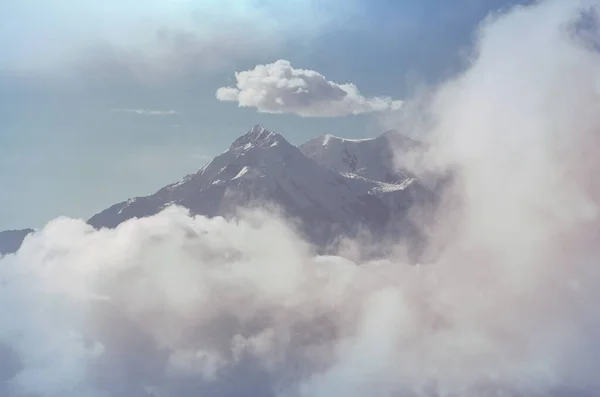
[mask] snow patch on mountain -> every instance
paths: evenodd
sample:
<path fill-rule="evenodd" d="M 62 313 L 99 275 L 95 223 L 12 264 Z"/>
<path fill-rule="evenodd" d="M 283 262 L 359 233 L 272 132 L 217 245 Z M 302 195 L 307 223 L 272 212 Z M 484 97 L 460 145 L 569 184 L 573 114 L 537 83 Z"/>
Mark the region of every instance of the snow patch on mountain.
<path fill-rule="evenodd" d="M 313 139 L 299 146 L 303 154 L 321 165 L 341 173 L 353 173 L 372 180 L 389 183 L 402 183 L 411 176 L 410 172 L 397 167 L 396 153 L 404 151 L 408 152 L 418 150 L 420 143 L 394 131 L 389 131 L 378 137 L 367 139 L 349 139 L 337 137 L 329 134 Z"/>

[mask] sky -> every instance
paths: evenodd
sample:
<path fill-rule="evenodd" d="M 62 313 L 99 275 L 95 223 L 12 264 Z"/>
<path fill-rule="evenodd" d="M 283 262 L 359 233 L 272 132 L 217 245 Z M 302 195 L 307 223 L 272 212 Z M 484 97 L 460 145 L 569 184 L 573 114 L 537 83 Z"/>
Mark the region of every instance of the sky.
<path fill-rule="evenodd" d="M 547 0 L 496 14 L 478 27 L 477 44 L 466 67 L 458 57 L 421 69 L 424 83 L 436 86 L 421 95 L 407 77 L 416 63 L 400 58 L 388 63 L 364 54 L 402 52 L 383 45 L 378 51 L 360 32 L 381 35 L 392 15 L 426 15 L 428 29 L 417 27 L 431 42 L 466 43 L 431 21 L 454 21 L 458 14 L 426 3 L 394 2 L 396 9 L 355 4 L 342 21 L 335 3 L 319 3 L 319 20 L 307 3 L 292 3 L 294 9 L 261 8 L 250 20 L 270 14 L 273 24 L 242 25 L 249 11 L 238 4 L 228 15 L 206 8 L 222 19 L 219 58 L 209 39 L 161 30 L 160 38 L 178 49 L 140 46 L 154 16 L 177 22 L 178 13 L 158 10 L 105 27 L 110 3 L 95 3 L 94 18 L 76 9 L 79 25 L 54 22 L 57 30 L 35 24 L 37 33 L 49 37 L 49 31 L 89 43 L 93 35 L 118 36 L 139 46 L 129 52 L 107 44 L 85 53 L 51 40 L 33 63 L 31 51 L 5 51 L 6 63 L 15 66 L 2 92 L 11 99 L 2 112 L 30 129 L 6 141 L 13 175 L 20 175 L 23 189 L 37 189 L 36 204 L 56 201 L 60 211 L 86 211 L 103 200 L 143 188 L 139 174 L 148 186 L 197 163 L 212 150 L 218 151 L 255 121 L 280 130 L 296 144 L 329 128 L 349 136 L 369 136 L 404 106 L 416 112 L 413 126 L 429 146 L 412 169 L 420 176 L 452 174 L 434 210 L 417 202 L 406 213 L 426 234 L 427 263 L 409 264 L 406 245 L 399 241 L 345 238 L 329 255 L 321 255 L 298 233 L 297 223 L 269 208 L 240 209 L 235 218 L 192 216 L 184 208 L 171 206 L 156 215 L 127 221 L 114 228 L 95 229 L 80 218 L 59 217 L 26 238 L 18 252 L 0 258 L 0 395 L 14 397 L 176 397 L 219 396 L 314 397 L 410 396 L 469 397 L 494 396 L 599 397 L 600 325 L 599 299 L 600 161 L 600 0 Z M 248 34 L 232 39 L 237 26 L 257 26 L 258 41 Z M 436 51 L 413 51 L 414 59 L 434 61 Z M 398 45 L 418 45 L 406 27 Z M 354 44 L 358 51 L 340 50 L 343 39 Z M 37 19 L 52 18 L 51 9 L 38 10 Z M 30 217 L 26 195 L 15 196 Z M 190 2 L 170 2 L 168 7 L 190 7 Z M 487 14 L 475 1 L 471 13 Z M 344 58 L 350 67 L 327 61 Z M 189 51 L 205 47 L 201 57 Z M 176 121 L 182 130 L 167 130 Z"/>
<path fill-rule="evenodd" d="M 388 126 L 381 122 L 417 93 L 460 72 L 468 63 L 477 26 L 490 14 L 516 5 L 516 0 L 291 0 L 284 2 L 269 0 L 118 0 L 63 2 L 48 0 L 8 0 L 0 3 L 0 185 L 0 230 L 42 226 L 58 215 L 86 218 L 128 197 L 145 195 L 197 169 L 228 146 L 231 141 L 258 123 L 277 131 L 296 144 L 326 133 L 350 138 L 376 136 Z"/>

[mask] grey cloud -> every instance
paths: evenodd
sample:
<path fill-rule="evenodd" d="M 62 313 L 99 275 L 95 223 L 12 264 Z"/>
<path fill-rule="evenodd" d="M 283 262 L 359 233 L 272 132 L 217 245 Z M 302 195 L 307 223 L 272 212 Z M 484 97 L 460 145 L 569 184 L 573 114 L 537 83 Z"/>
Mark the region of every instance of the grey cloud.
<path fill-rule="evenodd" d="M 335 117 L 385 111 L 399 109 L 402 105 L 402 101 L 392 99 L 388 97 L 364 97 L 353 83 L 342 84 L 327 80 L 322 74 L 312 70 L 299 69 L 293 68 L 290 62 L 285 60 L 279 60 L 273 63 L 264 65 L 257 65 L 254 69 L 235 73 L 237 82 L 236 87 L 222 87 L 216 91 L 217 100 L 237 102 L 240 107 L 255 107 L 259 112 L 280 114 L 290 113 L 305 117 Z"/>

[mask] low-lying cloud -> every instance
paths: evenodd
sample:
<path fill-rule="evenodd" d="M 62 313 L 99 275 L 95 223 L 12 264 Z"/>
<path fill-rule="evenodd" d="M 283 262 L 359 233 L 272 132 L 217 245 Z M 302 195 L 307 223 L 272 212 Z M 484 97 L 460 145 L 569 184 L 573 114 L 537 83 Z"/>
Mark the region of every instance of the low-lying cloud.
<path fill-rule="evenodd" d="M 367 393 L 418 396 L 448 395 L 477 396 L 485 390 L 526 393 L 561 386 L 569 353 L 591 341 L 578 332 L 591 307 L 581 313 L 581 299 L 591 299 L 592 278 L 584 279 L 575 290 L 565 277 L 573 271 L 549 264 L 544 270 L 525 265 L 519 272 L 495 261 L 439 263 L 434 266 L 418 267 L 386 260 L 359 265 L 339 257 L 314 257 L 309 248 L 286 223 L 265 213 L 248 212 L 237 221 L 191 217 L 182 209 L 172 208 L 156 216 L 127 222 L 114 230 L 95 231 L 81 220 L 57 219 L 28 239 L 18 255 L 5 257 L 0 268 L 2 305 L 5 320 L 0 326 L 0 342 L 4 347 L 1 376 L 6 380 L 4 396 L 147 396 L 246 395 L 249 389 L 257 396 L 361 396 Z M 571 369 L 586 362 L 568 364 Z"/>
<path fill-rule="evenodd" d="M 483 24 L 474 62 L 466 72 L 438 89 L 427 109 L 427 136 L 432 148 L 424 164 L 434 171 L 453 170 L 455 182 L 447 192 L 429 241 L 436 254 L 432 263 L 413 267 L 394 257 L 360 264 L 337 256 L 317 256 L 286 221 L 267 212 L 242 212 L 237 220 L 196 218 L 175 207 L 155 216 L 126 222 L 113 230 L 94 230 L 82 221 L 60 218 L 28 237 L 18 253 L 0 259 L 0 378 L 0 394 L 14 397 L 248 396 L 314 397 L 379 395 L 421 397 L 540 396 L 595 396 L 599 394 L 600 313 L 598 308 L 600 273 L 598 239 L 600 191 L 598 155 L 600 123 L 598 82 L 600 58 L 592 39 L 599 36 L 596 24 L 580 24 L 600 3 L 551 0 L 498 15 Z"/>
<path fill-rule="evenodd" d="M 336 117 L 386 111 L 396 110 L 402 106 L 402 101 L 392 99 L 388 97 L 364 97 L 353 83 L 342 84 L 327 80 L 325 76 L 313 70 L 295 69 L 288 60 L 279 60 L 273 63 L 264 65 L 257 65 L 254 69 L 235 73 L 237 83 L 235 87 L 220 87 L 216 93 L 217 100 L 237 102 L 239 107 L 249 107 L 256 108 L 259 112 L 281 114 L 288 113 L 306 117 Z"/>

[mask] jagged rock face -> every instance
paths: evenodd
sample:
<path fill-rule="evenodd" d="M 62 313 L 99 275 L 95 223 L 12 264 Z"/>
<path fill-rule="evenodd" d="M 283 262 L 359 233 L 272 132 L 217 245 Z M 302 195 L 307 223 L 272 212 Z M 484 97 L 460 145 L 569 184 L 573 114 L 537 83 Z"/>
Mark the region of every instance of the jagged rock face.
<path fill-rule="evenodd" d="M 375 162 L 380 159 L 387 139 L 375 140 L 374 144 L 366 141 L 369 150 L 355 149 L 354 154 L 368 153 L 374 158 L 366 162 L 356 162 L 362 167 L 354 173 L 340 172 L 334 168 L 323 165 L 303 153 L 308 144 L 297 148 L 285 140 L 281 135 L 267 130 L 260 126 L 256 126 L 247 133 L 234 141 L 228 150 L 215 158 L 196 173 L 187 176 L 180 181 L 165 187 L 150 196 L 132 199 L 115 205 L 91 218 L 89 222 L 96 227 L 113 227 L 130 218 L 148 216 L 156 213 L 171 204 L 183 205 L 193 213 L 207 216 L 232 215 L 239 206 L 274 204 L 283 210 L 285 214 L 299 220 L 302 230 L 310 241 L 321 247 L 325 246 L 341 235 L 353 235 L 361 228 L 382 233 L 394 229 L 406 229 L 403 219 L 413 202 L 423 196 L 424 190 L 415 179 L 401 173 L 391 174 L 392 166 L 384 173 L 384 166 Z M 338 152 L 328 151 L 319 158 L 336 157 L 330 163 L 339 164 Z M 388 173 L 390 183 L 368 177 L 383 179 Z"/>

